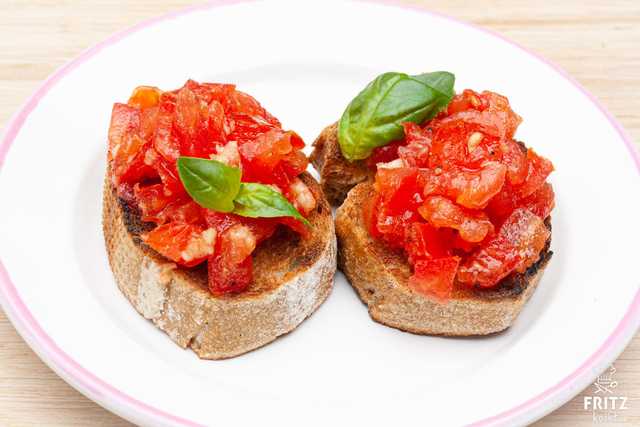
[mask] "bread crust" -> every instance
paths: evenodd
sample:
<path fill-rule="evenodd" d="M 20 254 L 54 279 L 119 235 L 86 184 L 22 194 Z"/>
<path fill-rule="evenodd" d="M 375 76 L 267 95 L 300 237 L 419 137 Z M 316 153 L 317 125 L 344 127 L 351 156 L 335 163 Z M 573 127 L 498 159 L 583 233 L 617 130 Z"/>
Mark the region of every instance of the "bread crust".
<path fill-rule="evenodd" d="M 254 253 L 254 279 L 248 290 L 237 295 L 213 296 L 207 289 L 207 274 L 205 266 L 189 269 L 178 267 L 145 245 L 138 236 L 150 225 L 141 222 L 138 213 L 117 197 L 107 178 L 103 194 L 103 231 L 110 265 L 119 288 L 137 311 L 152 322 L 182 348 L 190 348 L 202 359 L 224 359 L 239 355 L 262 346 L 293 330 L 323 303 L 331 291 L 336 267 L 336 240 L 330 207 L 317 183 L 309 174 L 305 173 L 300 177 L 310 188 L 318 201 L 318 207 L 308 216 L 312 226 L 310 238 L 303 239 L 294 233 L 282 230 L 259 246 Z"/>
<path fill-rule="evenodd" d="M 511 326 L 527 301 L 534 292 L 552 254 L 549 248 L 550 238 L 537 261 L 523 274 L 513 274 L 502 281 L 493 289 L 478 289 L 457 287 L 451 300 L 446 303 L 438 303 L 415 292 L 406 285 L 411 272 L 411 268 L 402 252 L 391 250 L 383 243 L 376 240 L 370 236 L 364 221 L 362 208 L 374 193 L 373 185 L 367 182 L 359 184 L 350 191 L 343 205 L 337 209 L 336 230 L 338 241 L 338 264 L 363 302 L 368 306 L 369 313 L 373 320 L 391 327 L 418 334 L 457 336 L 486 335 L 502 331 Z M 545 222 L 550 228 L 550 221 Z"/>
<path fill-rule="evenodd" d="M 338 141 L 338 124 L 334 123 L 324 129 L 316 139 L 313 144 L 314 149 L 310 156 L 310 160 L 320 175 L 322 188 L 329 202 L 335 206 L 342 204 L 349 190 L 360 183 L 374 178 L 375 172 L 368 167 L 365 161 L 360 160 L 351 162 L 343 157 Z"/>

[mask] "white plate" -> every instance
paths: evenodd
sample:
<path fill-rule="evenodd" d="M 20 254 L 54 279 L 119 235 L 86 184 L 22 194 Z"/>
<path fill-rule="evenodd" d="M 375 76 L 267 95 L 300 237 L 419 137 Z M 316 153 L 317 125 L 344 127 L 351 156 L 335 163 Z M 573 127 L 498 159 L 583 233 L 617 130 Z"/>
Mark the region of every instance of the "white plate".
<path fill-rule="evenodd" d="M 622 351 L 640 323 L 640 302 L 637 273 L 640 210 L 638 160 L 619 126 L 584 90 L 553 66 L 494 34 L 421 10 L 366 3 L 276 1 L 272 2 L 220 2 L 148 22 L 115 36 L 88 51 L 50 77 L 8 125 L 1 146 L 0 221 L 0 293 L 2 305 L 22 335 L 49 366 L 84 394 L 127 419 L 149 425 L 239 424 L 320 425 L 390 425 L 522 424 L 541 417 L 571 398 Z M 482 339 L 449 339 L 411 335 L 374 323 L 341 274 L 337 274 L 335 291 L 317 313 L 293 333 L 261 349 L 228 361 L 202 361 L 182 350 L 133 310 L 116 288 L 107 263 L 100 224 L 102 178 L 105 165 L 106 137 L 112 102 L 125 99 L 138 83 L 174 89 L 188 79 L 235 82 L 310 143 L 323 127 L 337 119 L 348 102 L 372 76 L 391 69 L 413 73 L 438 69 L 456 72 L 458 88 L 491 89 L 508 95 L 515 110 L 525 118 L 517 136 L 554 161 L 557 170 L 552 176 L 558 198 L 553 217 L 555 255 L 537 292 L 509 332 Z"/>

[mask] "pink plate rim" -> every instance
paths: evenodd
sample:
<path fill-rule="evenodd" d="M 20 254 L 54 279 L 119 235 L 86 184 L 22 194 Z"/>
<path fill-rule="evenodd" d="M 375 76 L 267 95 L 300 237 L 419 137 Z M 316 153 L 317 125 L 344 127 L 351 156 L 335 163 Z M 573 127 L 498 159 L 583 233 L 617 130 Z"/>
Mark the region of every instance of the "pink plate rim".
<path fill-rule="evenodd" d="M 43 360 L 60 376 L 90 398 L 111 410 L 132 420 L 184 426 L 201 426 L 196 422 L 179 417 L 135 399 L 94 375 L 65 353 L 45 332 L 22 300 L 7 271 L 0 260 L 0 303 L 17 330 Z M 530 422 L 550 412 L 563 404 L 591 382 L 600 371 L 621 353 L 640 326 L 640 288 L 620 322 L 599 348 L 572 373 L 545 391 L 508 410 L 470 424 L 474 426 L 487 426 L 526 421 Z M 198 11 L 233 4 L 250 2 L 256 0 L 212 0 L 205 4 L 191 7 L 150 19 L 117 33 L 88 49 L 50 75 L 10 120 L 0 143 L 0 169 L 3 164 L 10 147 L 28 117 L 48 91 L 67 74 L 105 48 L 140 30 L 167 20 Z M 432 11 L 417 5 L 408 5 L 399 0 L 356 0 L 361 2 L 382 4 L 428 14 L 489 34 L 521 50 L 550 67 L 572 84 L 592 103 L 598 108 L 614 128 L 626 146 L 640 174 L 640 156 L 620 124 L 585 88 L 557 65 L 493 31 Z"/>

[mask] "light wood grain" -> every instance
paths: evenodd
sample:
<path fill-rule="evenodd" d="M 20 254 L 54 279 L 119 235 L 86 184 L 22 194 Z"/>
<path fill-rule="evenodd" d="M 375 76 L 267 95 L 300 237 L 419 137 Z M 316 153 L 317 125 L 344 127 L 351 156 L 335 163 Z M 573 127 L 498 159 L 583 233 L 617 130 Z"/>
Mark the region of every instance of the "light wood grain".
<path fill-rule="evenodd" d="M 575 0 L 515 1 L 497 0 L 491 1 L 438 0 L 409 2 L 426 4 L 431 9 L 493 29 L 559 64 L 584 85 L 620 120 L 636 143 L 640 134 L 640 2 L 636 0 L 602 1 Z M 86 48 L 113 33 L 147 18 L 186 6 L 192 2 L 177 0 L 95 0 L 81 1 L 41 0 L 27 1 L 3 0 L 0 5 L 0 126 L 4 125 L 10 117 L 48 74 Z M 20 338 L 4 315 L 0 311 L 0 425 L 15 426 L 126 426 L 130 424 L 111 414 L 85 398 L 65 383 L 46 367 Z M 630 396 L 630 410 L 618 412 L 628 421 L 611 425 L 623 426 L 640 425 L 640 337 L 637 337 L 616 362 L 618 386 L 617 394 Z M 582 394 L 538 423 L 536 427 L 592 426 L 593 422 L 591 413 L 582 409 Z M 594 390 L 590 387 L 584 393 L 592 395 Z"/>

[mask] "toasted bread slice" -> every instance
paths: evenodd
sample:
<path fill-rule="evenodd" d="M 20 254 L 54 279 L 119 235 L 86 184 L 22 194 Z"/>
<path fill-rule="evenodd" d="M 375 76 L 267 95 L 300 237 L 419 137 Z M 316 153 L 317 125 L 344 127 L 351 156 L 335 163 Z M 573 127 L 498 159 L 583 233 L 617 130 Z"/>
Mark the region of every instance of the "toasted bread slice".
<path fill-rule="evenodd" d="M 280 230 L 272 237 L 259 245 L 254 254 L 254 279 L 248 290 L 237 295 L 214 296 L 208 291 L 206 264 L 190 269 L 178 267 L 145 245 L 138 236 L 151 225 L 141 222 L 138 212 L 118 198 L 107 178 L 103 196 L 103 230 L 110 264 L 120 290 L 140 314 L 151 321 L 181 347 L 190 348 L 200 357 L 206 359 L 222 359 L 236 356 L 262 346 L 291 331 L 319 307 L 331 291 L 336 267 L 336 240 L 330 207 L 317 182 L 306 172 L 300 177 L 310 188 L 318 201 L 318 207 L 307 217 L 312 224 L 311 235 L 305 239 L 285 229 Z"/>
<path fill-rule="evenodd" d="M 323 130 L 313 144 L 314 149 L 310 156 L 310 160 L 320 175 L 322 188 L 329 202 L 333 205 L 340 205 L 346 197 L 349 190 L 359 183 L 373 178 L 376 172 L 370 169 L 367 165 L 365 161 L 358 161 L 350 162 L 343 157 L 338 141 L 337 122 Z"/>
<path fill-rule="evenodd" d="M 535 289 L 552 254 L 549 249 L 550 238 L 538 259 L 525 273 L 512 275 L 506 278 L 494 288 L 482 289 L 456 288 L 452 300 L 445 303 L 439 303 L 413 291 L 406 285 L 411 274 L 411 267 L 402 251 L 391 250 L 385 244 L 374 239 L 370 236 L 364 220 L 362 206 L 375 195 L 373 185 L 368 182 L 358 185 L 349 192 L 345 202 L 337 211 L 336 226 L 339 247 L 338 264 L 363 302 L 368 306 L 370 316 L 376 321 L 389 326 L 417 334 L 456 336 L 486 335 L 504 330 L 512 324 Z M 550 229 L 550 221 L 545 223 Z"/>

